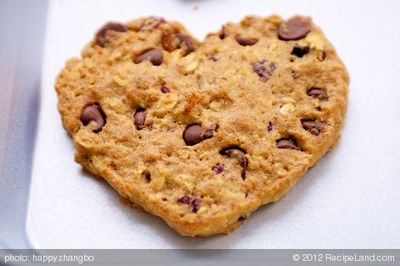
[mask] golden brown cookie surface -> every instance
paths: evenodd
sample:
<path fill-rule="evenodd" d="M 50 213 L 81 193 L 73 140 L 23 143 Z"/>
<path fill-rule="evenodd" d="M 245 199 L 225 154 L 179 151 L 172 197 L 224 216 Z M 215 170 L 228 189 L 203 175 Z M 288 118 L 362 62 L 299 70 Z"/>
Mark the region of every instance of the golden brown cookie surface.
<path fill-rule="evenodd" d="M 147 211 L 159 216 L 181 234 L 193 236 L 230 232 L 239 225 L 259 206 L 278 199 L 295 183 L 298 178 L 337 142 L 347 105 L 348 77 L 344 66 L 320 30 L 308 18 L 297 17 L 284 21 L 276 16 L 266 18 L 247 17 L 238 24 L 227 23 L 218 33 L 208 35 L 202 43 L 196 40 L 178 23 L 152 17 L 139 19 L 126 24 L 109 23 L 99 30 L 94 39 L 83 51 L 82 58 L 69 60 L 57 79 L 56 86 L 64 126 L 73 139 L 77 150 L 75 159 L 93 174 L 104 177 L 119 194 Z"/>

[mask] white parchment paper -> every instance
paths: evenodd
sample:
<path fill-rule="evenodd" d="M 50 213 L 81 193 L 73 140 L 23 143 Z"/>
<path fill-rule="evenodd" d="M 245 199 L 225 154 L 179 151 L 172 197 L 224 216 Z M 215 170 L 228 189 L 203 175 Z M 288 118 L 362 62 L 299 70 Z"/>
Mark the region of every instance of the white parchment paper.
<path fill-rule="evenodd" d="M 343 0 L 318 1 L 206 0 L 201 1 L 177 0 L 149 0 L 143 1 L 121 0 L 52 0 L 49 9 L 41 92 L 41 105 L 32 177 L 27 226 L 28 237 L 35 248 L 400 248 L 400 59 L 400 15 L 400 1 Z M 156 15 L 181 21 L 196 36 L 201 39 L 210 31 L 217 31 L 225 21 L 238 21 L 247 14 L 268 15 L 276 13 L 286 17 L 296 14 L 310 15 L 333 43 L 348 68 L 351 78 L 348 112 L 340 143 L 303 177 L 293 189 L 278 202 L 261 208 L 242 226 L 230 235 L 207 238 L 187 238 L 179 236 L 160 219 L 120 204 L 117 194 L 106 184 L 82 172 L 80 166 L 73 162 L 73 143 L 62 128 L 59 115 L 56 109 L 55 78 L 67 58 L 80 55 L 80 51 L 102 24 L 108 20 L 125 21 L 144 15 Z"/>

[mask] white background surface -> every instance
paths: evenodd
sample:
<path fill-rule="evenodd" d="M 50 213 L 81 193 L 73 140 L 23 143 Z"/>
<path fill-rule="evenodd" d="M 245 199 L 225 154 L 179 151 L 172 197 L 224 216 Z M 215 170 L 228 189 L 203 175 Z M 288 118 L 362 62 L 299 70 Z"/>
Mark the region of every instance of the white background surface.
<path fill-rule="evenodd" d="M 118 1 L 92 0 L 52 1 L 49 10 L 41 95 L 41 105 L 28 214 L 27 233 L 35 248 L 400 248 L 400 66 L 400 1 L 312 1 L 210 0 L 196 1 L 174 0 Z M 180 21 L 201 40 L 208 31 L 217 31 L 225 21 L 238 21 L 246 14 L 268 15 L 276 13 L 286 17 L 299 13 L 312 16 L 315 22 L 322 27 L 348 68 L 351 78 L 348 112 L 340 143 L 303 177 L 299 183 L 278 202 L 261 208 L 242 226 L 230 235 L 194 239 L 181 237 L 159 219 L 120 204 L 116 193 L 104 183 L 82 172 L 80 166 L 73 162 L 73 143 L 63 129 L 56 108 L 56 97 L 53 87 L 55 78 L 67 58 L 79 55 L 81 50 L 100 26 L 108 20 L 125 21 L 144 15 L 156 15 Z M 192 10 L 198 4 L 198 10 Z"/>

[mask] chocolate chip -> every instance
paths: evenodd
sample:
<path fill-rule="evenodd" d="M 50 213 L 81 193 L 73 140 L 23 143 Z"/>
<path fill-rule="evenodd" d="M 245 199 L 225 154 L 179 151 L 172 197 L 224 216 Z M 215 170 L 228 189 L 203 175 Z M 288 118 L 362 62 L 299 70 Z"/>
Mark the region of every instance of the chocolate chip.
<path fill-rule="evenodd" d="M 222 40 L 226 38 L 229 34 L 226 26 L 224 25 L 220 31 L 219 34 L 219 38 Z"/>
<path fill-rule="evenodd" d="M 163 196 L 162 201 L 168 201 L 168 200 L 165 196 L 164 198 Z"/>
<path fill-rule="evenodd" d="M 295 44 L 292 50 L 291 54 L 296 55 L 298 57 L 302 58 L 305 54 L 309 53 L 310 49 L 309 47 L 305 46 L 301 46 L 297 44 Z"/>
<path fill-rule="evenodd" d="M 159 26 L 167 22 L 163 17 L 162 17 L 155 18 L 158 20 L 153 24 L 153 28 L 155 29 L 159 28 Z"/>
<path fill-rule="evenodd" d="M 185 195 L 177 199 L 178 204 L 179 203 L 186 204 L 190 204 L 192 200 L 193 199 L 189 196 Z"/>
<path fill-rule="evenodd" d="M 192 146 L 206 139 L 213 137 L 214 131 L 215 133 L 218 129 L 218 125 L 214 125 L 210 127 L 206 128 L 201 127 L 199 124 L 192 124 L 188 126 L 187 126 L 183 133 L 183 138 L 186 144 L 187 145 Z"/>
<path fill-rule="evenodd" d="M 195 50 L 195 45 L 191 37 L 188 36 L 184 34 L 178 33 L 174 35 L 179 39 L 179 41 L 182 43 L 186 46 L 186 52 L 189 53 Z"/>
<path fill-rule="evenodd" d="M 317 59 L 322 62 L 323 61 L 326 59 L 326 55 L 327 55 L 325 51 L 323 51 L 318 55 Z"/>
<path fill-rule="evenodd" d="M 267 128 L 268 132 L 272 131 L 273 127 L 273 125 L 271 121 L 270 121 L 267 126 Z"/>
<path fill-rule="evenodd" d="M 315 98 L 317 98 L 321 100 L 327 100 L 328 98 L 328 94 L 323 90 L 321 88 L 313 87 L 314 88 L 310 88 L 307 92 L 307 95 L 311 96 Z"/>
<path fill-rule="evenodd" d="M 135 58 L 134 62 L 137 64 L 140 63 L 145 60 L 149 60 L 153 65 L 158 66 L 162 64 L 163 60 L 163 54 L 161 50 L 157 49 L 152 49 L 144 52 Z"/>
<path fill-rule="evenodd" d="M 126 32 L 128 30 L 127 27 L 122 24 L 118 23 L 111 22 L 106 24 L 96 33 L 95 40 L 96 44 L 102 47 L 104 47 L 106 42 L 106 35 L 108 31 Z"/>
<path fill-rule="evenodd" d="M 229 158 L 232 158 L 237 160 L 242 168 L 241 176 L 243 180 L 244 180 L 246 176 L 246 172 L 248 165 L 248 159 L 244 150 L 239 147 L 235 146 L 232 146 L 225 148 L 220 151 L 220 154 Z"/>
<path fill-rule="evenodd" d="M 142 130 L 144 128 L 145 124 L 146 117 L 146 113 L 145 109 L 140 108 L 136 110 L 134 117 L 134 123 L 137 129 L 138 130 Z"/>
<path fill-rule="evenodd" d="M 266 69 L 264 65 L 263 65 L 265 61 L 264 60 L 262 61 L 258 61 L 260 62 L 253 63 L 253 71 L 258 75 L 260 80 L 262 81 L 266 81 L 267 79 L 266 73 Z"/>
<path fill-rule="evenodd" d="M 311 23 L 309 18 L 303 17 L 294 17 L 281 24 L 278 30 L 278 35 L 281 40 L 298 40 L 305 37 L 310 31 L 311 29 Z"/>
<path fill-rule="evenodd" d="M 301 122 L 304 129 L 307 130 L 314 135 L 319 135 L 324 128 L 325 127 L 325 123 L 315 120 L 302 120 Z"/>
<path fill-rule="evenodd" d="M 150 31 L 154 29 L 157 29 L 163 24 L 168 22 L 162 17 L 150 16 L 146 18 L 141 20 L 141 24 L 138 29 L 138 30 L 145 31 L 149 30 Z"/>
<path fill-rule="evenodd" d="M 276 65 L 274 63 L 270 63 L 267 69 L 264 65 L 267 61 L 268 60 L 261 60 L 257 62 L 252 64 L 253 70 L 259 77 L 260 81 L 266 82 L 268 79 L 276 69 Z"/>
<path fill-rule="evenodd" d="M 193 38 L 185 34 L 179 33 L 172 33 L 169 31 L 163 31 L 162 33 L 161 42 L 165 50 L 171 52 L 179 48 L 183 48 L 184 54 L 185 55 L 189 54 L 189 53 L 194 51 L 196 48 L 196 43 Z"/>
<path fill-rule="evenodd" d="M 247 216 L 243 215 L 239 217 L 238 220 L 240 222 L 244 222 L 242 221 L 246 220 Z"/>
<path fill-rule="evenodd" d="M 142 174 L 147 182 L 151 182 L 151 176 L 150 172 L 147 171 L 143 173 Z"/>
<path fill-rule="evenodd" d="M 170 89 L 168 87 L 164 86 L 161 87 L 161 92 L 165 94 L 170 92 Z"/>
<path fill-rule="evenodd" d="M 146 19 L 141 19 L 141 25 L 137 27 L 136 26 L 136 30 L 145 31 L 151 31 L 155 29 L 157 29 L 163 24 L 168 22 L 162 17 L 148 16 L 150 17 L 144 18 Z"/>
<path fill-rule="evenodd" d="M 183 134 L 183 138 L 186 144 L 191 146 L 196 144 L 202 141 L 203 139 L 202 137 L 204 129 L 199 125 L 197 124 L 191 124 L 193 125 L 189 125 L 184 131 Z"/>
<path fill-rule="evenodd" d="M 191 202 L 192 210 L 193 213 L 197 213 L 198 209 L 199 211 L 201 200 L 198 198 L 195 199 Z"/>
<path fill-rule="evenodd" d="M 220 164 L 216 164 L 216 165 L 212 167 L 212 169 L 215 173 L 219 174 L 223 172 L 224 170 L 224 166 Z"/>
<path fill-rule="evenodd" d="M 100 132 L 106 123 L 106 116 L 105 114 L 98 103 L 94 103 L 94 104 L 89 105 L 84 108 L 80 116 L 81 121 L 84 126 L 88 125 L 91 121 L 94 121 L 97 125 L 95 129 L 93 129 L 93 132 L 96 133 Z"/>
<path fill-rule="evenodd" d="M 201 199 L 197 198 L 192 199 L 194 198 L 191 197 L 186 195 L 183 196 L 177 199 L 177 202 L 180 203 L 190 205 L 192 208 L 192 212 L 196 214 L 200 207 Z"/>
<path fill-rule="evenodd" d="M 278 149 L 286 149 L 301 150 L 298 146 L 296 142 L 293 138 L 283 138 L 276 141 Z"/>
<path fill-rule="evenodd" d="M 258 40 L 250 38 L 245 37 L 240 35 L 237 35 L 235 38 L 238 43 L 243 46 L 251 46 L 257 43 Z"/>
<path fill-rule="evenodd" d="M 240 162 L 240 166 L 242 166 L 242 169 L 241 176 L 243 180 L 246 178 L 246 173 L 248 166 L 248 159 L 245 155 L 244 158 L 243 156 Z"/>

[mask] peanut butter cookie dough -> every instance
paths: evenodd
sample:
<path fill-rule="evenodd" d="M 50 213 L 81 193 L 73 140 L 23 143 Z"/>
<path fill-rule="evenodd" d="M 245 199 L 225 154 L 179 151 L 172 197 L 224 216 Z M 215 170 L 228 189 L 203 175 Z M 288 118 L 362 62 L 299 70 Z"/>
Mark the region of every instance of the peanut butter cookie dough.
<path fill-rule="evenodd" d="M 313 24 L 310 18 L 298 16 L 283 21 L 279 16 L 263 17 L 247 16 L 239 24 L 227 23 L 219 32 L 209 34 L 202 43 L 198 41 L 180 24 L 155 17 L 140 18 L 125 24 L 109 23 L 99 30 L 92 41 L 84 48 L 81 58 L 70 59 L 57 78 L 58 107 L 65 128 L 72 137 L 76 148 L 75 160 L 94 175 L 104 178 L 120 195 L 139 207 L 165 220 L 168 225 L 184 236 L 206 236 L 230 232 L 241 224 L 261 205 L 278 200 L 300 177 L 338 141 L 347 105 L 347 91 L 349 79 L 345 68 L 332 46 L 318 27 Z"/>

